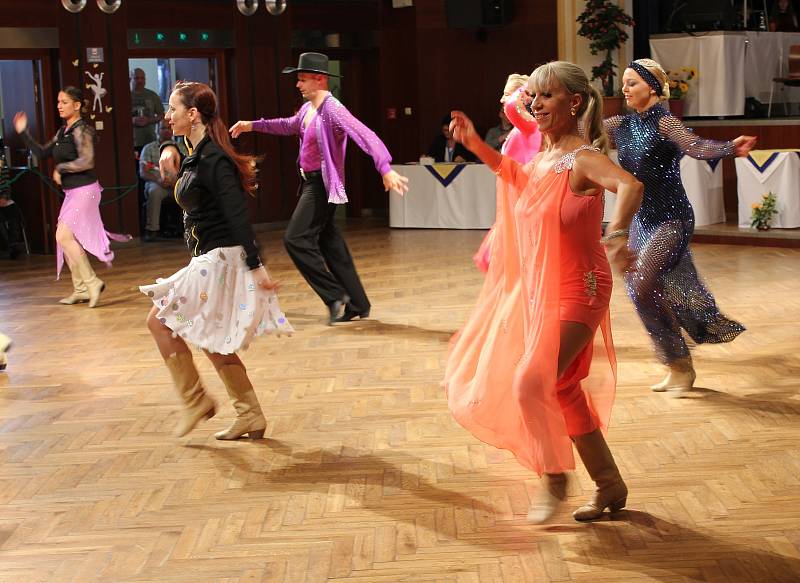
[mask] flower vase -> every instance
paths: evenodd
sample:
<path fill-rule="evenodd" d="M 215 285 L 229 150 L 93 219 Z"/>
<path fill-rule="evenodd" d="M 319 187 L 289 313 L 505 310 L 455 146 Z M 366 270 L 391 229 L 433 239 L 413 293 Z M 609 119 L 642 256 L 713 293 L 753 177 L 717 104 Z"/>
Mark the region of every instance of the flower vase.
<path fill-rule="evenodd" d="M 684 103 L 683 99 L 669 99 L 669 109 L 673 116 L 679 119 L 683 119 Z"/>
<path fill-rule="evenodd" d="M 765 231 L 770 230 L 770 226 L 765 224 L 760 224 L 756 226 L 756 229 L 760 231 Z"/>

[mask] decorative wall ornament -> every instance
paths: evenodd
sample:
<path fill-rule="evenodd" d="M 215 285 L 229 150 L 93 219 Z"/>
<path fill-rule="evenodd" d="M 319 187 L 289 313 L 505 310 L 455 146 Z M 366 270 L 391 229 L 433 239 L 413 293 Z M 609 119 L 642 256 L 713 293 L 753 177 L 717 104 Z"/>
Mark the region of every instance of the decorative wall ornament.
<path fill-rule="evenodd" d="M 107 90 L 101 86 L 102 84 L 104 73 L 93 74 L 89 71 L 85 71 L 85 74 L 95 83 L 87 84 L 86 87 L 92 90 L 94 97 L 92 108 L 92 112 L 99 111 L 101 114 L 103 111 L 102 98 L 107 94 Z"/>
<path fill-rule="evenodd" d="M 73 13 L 77 13 L 81 11 L 85 8 L 86 4 L 86 0 L 61 0 L 62 6 L 69 12 Z"/>
<path fill-rule="evenodd" d="M 265 6 L 268 12 L 272 15 L 278 15 L 284 12 L 286 8 L 287 4 L 287 0 L 265 0 Z"/>
<path fill-rule="evenodd" d="M 257 11 L 258 7 L 258 0 L 236 0 L 236 4 L 237 8 L 242 15 L 248 16 L 252 15 Z"/>
<path fill-rule="evenodd" d="M 107 14 L 112 14 L 116 12 L 120 7 L 122 3 L 122 0 L 97 0 L 97 4 L 99 9 L 103 12 Z"/>

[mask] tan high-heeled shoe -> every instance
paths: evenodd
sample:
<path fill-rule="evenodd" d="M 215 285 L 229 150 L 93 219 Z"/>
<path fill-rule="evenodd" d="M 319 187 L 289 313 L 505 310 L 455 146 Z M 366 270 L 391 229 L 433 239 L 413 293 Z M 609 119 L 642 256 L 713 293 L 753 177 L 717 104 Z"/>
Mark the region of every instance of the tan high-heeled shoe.
<path fill-rule="evenodd" d="M 628 489 L 622 478 L 600 429 L 596 429 L 591 432 L 574 438 L 574 442 L 580 457 L 597 487 L 591 501 L 574 512 L 573 517 L 579 521 L 594 520 L 601 517 L 607 507 L 612 513 L 618 511 L 625 507 L 627 502 Z"/>

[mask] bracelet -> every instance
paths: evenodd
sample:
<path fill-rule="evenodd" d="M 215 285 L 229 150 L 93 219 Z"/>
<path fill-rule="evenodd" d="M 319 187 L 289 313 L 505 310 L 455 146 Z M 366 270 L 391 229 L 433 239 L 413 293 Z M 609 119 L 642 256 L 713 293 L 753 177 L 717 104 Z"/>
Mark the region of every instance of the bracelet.
<path fill-rule="evenodd" d="M 600 244 L 605 245 L 613 239 L 621 237 L 626 237 L 629 233 L 629 229 L 620 229 L 611 232 L 607 234 L 600 239 Z"/>

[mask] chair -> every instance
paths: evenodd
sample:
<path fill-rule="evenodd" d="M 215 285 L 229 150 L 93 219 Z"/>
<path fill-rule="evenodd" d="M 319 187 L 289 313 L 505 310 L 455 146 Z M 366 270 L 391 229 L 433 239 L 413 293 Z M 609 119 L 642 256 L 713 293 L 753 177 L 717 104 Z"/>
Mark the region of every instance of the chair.
<path fill-rule="evenodd" d="M 782 91 L 786 86 L 793 87 L 800 87 L 800 45 L 792 45 L 789 47 L 788 68 L 788 75 L 784 77 L 777 77 L 773 78 L 771 86 L 769 107 L 768 110 L 768 117 L 771 117 L 771 112 L 772 108 L 775 83 L 782 83 Z M 785 100 L 783 101 L 784 113 L 788 116 L 788 112 Z"/>

